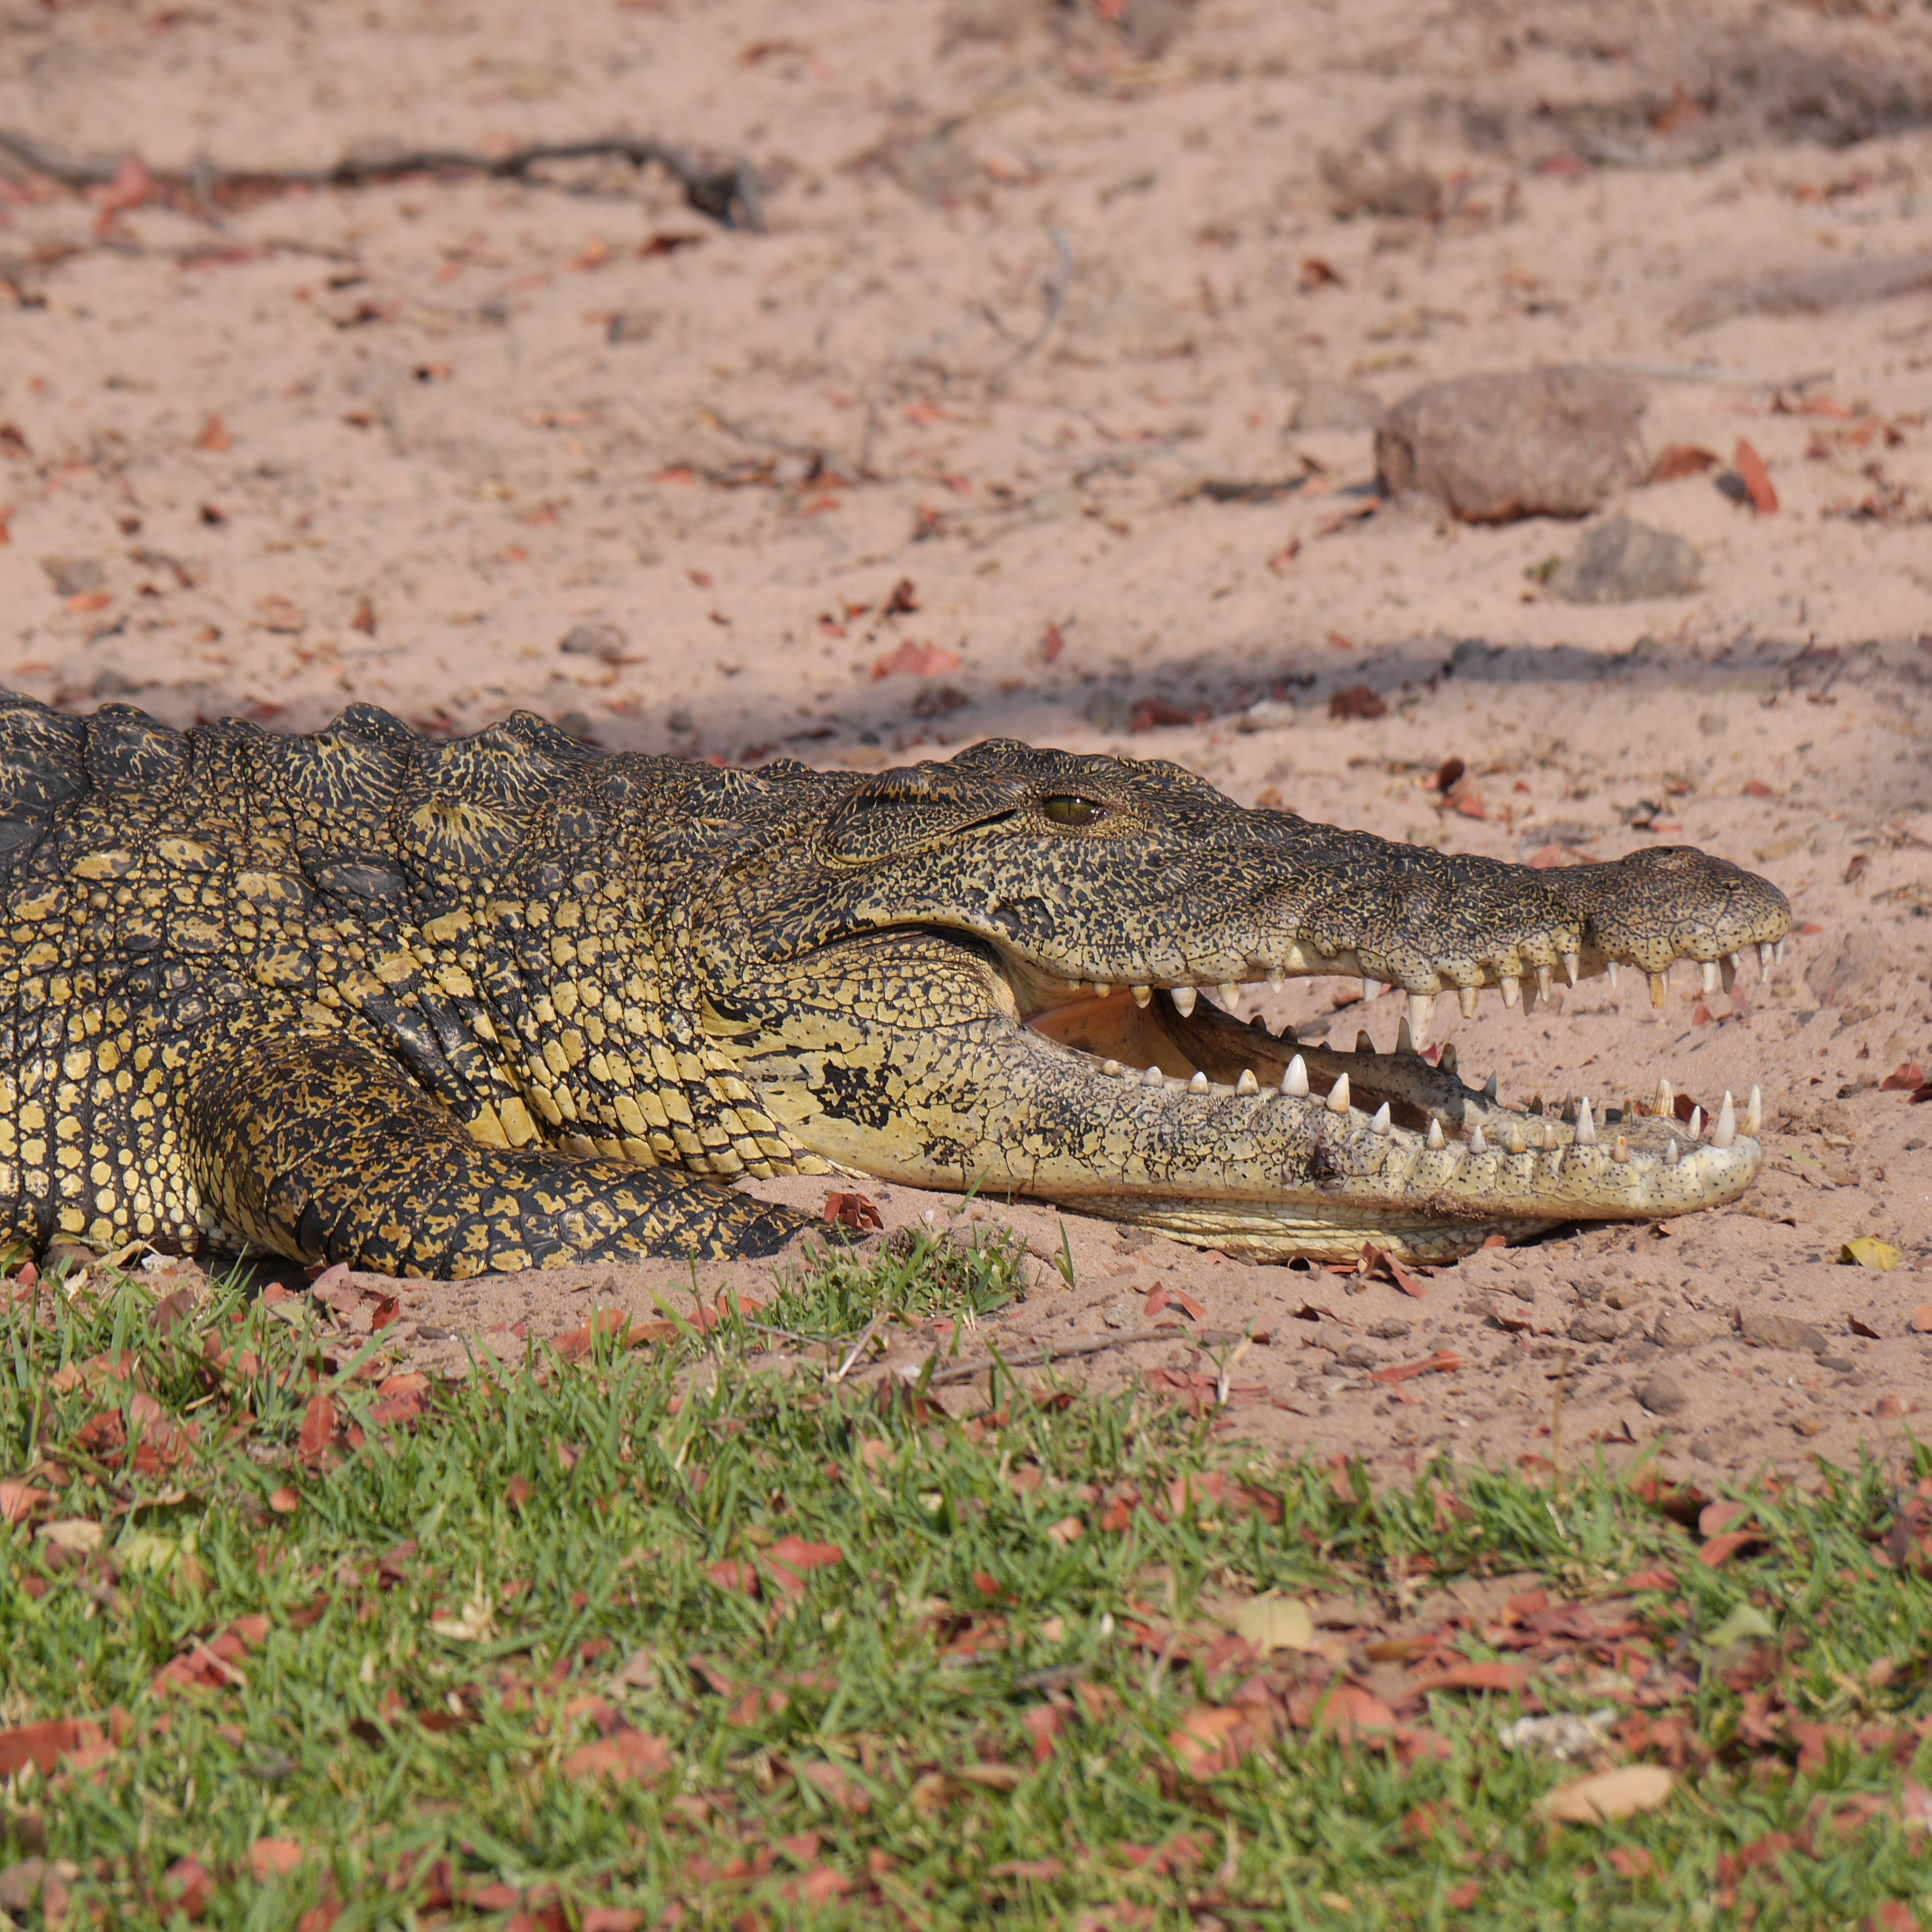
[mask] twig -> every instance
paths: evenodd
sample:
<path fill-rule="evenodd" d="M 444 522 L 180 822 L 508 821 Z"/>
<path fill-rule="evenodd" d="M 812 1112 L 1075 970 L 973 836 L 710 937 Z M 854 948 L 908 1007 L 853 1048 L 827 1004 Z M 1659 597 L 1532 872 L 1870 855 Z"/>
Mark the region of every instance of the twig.
<path fill-rule="evenodd" d="M 932 1376 L 930 1385 L 937 1386 L 965 1381 L 993 1369 L 1010 1370 L 1046 1366 L 1054 1361 L 1090 1356 L 1114 1348 L 1146 1342 L 1184 1340 L 1202 1348 L 1226 1346 L 1248 1339 L 1239 1331 L 1212 1330 L 1198 1332 L 1148 1330 L 1056 1348 L 1042 1348 L 1024 1355 L 993 1358 L 951 1365 Z"/>
<path fill-rule="evenodd" d="M 1056 268 L 1042 285 L 1046 301 L 1046 314 L 1035 334 L 1023 343 L 994 372 L 995 378 L 1005 375 L 1041 348 L 1060 320 L 1074 272 L 1075 262 L 1071 243 L 1064 230 L 1055 224 L 1049 231 L 1058 256 Z"/>
<path fill-rule="evenodd" d="M 832 1378 L 834 1383 L 842 1382 L 886 1318 L 888 1310 L 883 1304 L 875 1312 L 853 1345 Z"/>
<path fill-rule="evenodd" d="M 494 156 L 457 149 L 424 149 L 344 158 L 320 170 L 227 169 L 201 162 L 184 170 L 143 170 L 153 186 L 203 206 L 221 195 L 272 194 L 297 188 L 352 188 L 422 173 L 472 172 L 496 178 L 524 178 L 540 163 L 599 158 L 620 158 L 640 168 L 655 161 L 680 181 L 691 208 L 730 228 L 760 231 L 766 224 L 756 173 L 745 160 L 706 165 L 683 148 L 633 136 L 616 135 L 576 141 L 532 143 Z M 46 178 L 76 188 L 114 184 L 120 172 L 122 161 L 74 160 L 55 153 L 28 136 L 0 128 L 0 152 Z"/>

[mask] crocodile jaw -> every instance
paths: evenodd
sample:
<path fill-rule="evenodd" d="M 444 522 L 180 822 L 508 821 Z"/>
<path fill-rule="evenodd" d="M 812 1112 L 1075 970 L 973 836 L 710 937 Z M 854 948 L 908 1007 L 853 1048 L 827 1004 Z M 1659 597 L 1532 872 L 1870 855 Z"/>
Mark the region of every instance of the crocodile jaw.
<path fill-rule="evenodd" d="M 1586 1126 L 1503 1108 L 1413 1053 L 1335 1054 L 1301 1049 L 1204 1006 L 1186 1016 L 1167 992 L 1138 1008 L 1126 992 L 1022 1016 L 1030 978 L 981 949 L 930 934 L 880 935 L 826 952 L 736 1042 L 744 1072 L 772 1114 L 812 1153 L 850 1171 L 908 1185 L 1040 1198 L 1257 1259 L 1352 1259 L 1369 1243 L 1408 1259 L 1450 1260 L 1498 1234 L 1516 1241 L 1569 1220 L 1659 1218 L 1732 1200 L 1748 1189 L 1762 1162 L 1760 1145 L 1733 1120 L 1696 1143 L 1681 1122 L 1646 1116 Z"/>

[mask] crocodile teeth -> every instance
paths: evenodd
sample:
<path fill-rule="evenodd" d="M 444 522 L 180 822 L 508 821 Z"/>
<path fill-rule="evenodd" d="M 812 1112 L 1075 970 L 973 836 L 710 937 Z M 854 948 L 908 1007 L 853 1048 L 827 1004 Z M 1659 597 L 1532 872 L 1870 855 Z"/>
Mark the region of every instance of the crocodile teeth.
<path fill-rule="evenodd" d="M 1573 988 L 1576 986 L 1580 971 L 1580 955 L 1574 952 L 1567 952 L 1562 955 L 1562 962 L 1567 982 Z"/>
<path fill-rule="evenodd" d="M 1618 981 L 1618 963 L 1613 959 L 1607 959 L 1606 964 L 1606 971 L 1610 987 L 1613 992 L 1617 989 Z"/>
<path fill-rule="evenodd" d="M 1472 1124 L 1468 1143 L 1470 1151 L 1474 1154 L 1482 1154 L 1488 1152 L 1488 1145 L 1482 1131 L 1480 1122 Z"/>
<path fill-rule="evenodd" d="M 1787 944 L 1786 940 L 1781 939 L 1774 944 L 1772 955 L 1774 964 L 1782 964 L 1785 957 Z"/>
<path fill-rule="evenodd" d="M 1666 1156 L 1666 1166 L 1673 1168 L 1678 1165 L 1681 1157 L 1678 1142 L 1673 1136 L 1669 1142 Z"/>
<path fill-rule="evenodd" d="M 1102 1073 L 1109 1078 L 1118 1078 L 1123 1071 L 1121 1064 L 1116 1060 L 1108 1059 L 1103 1064 Z"/>
<path fill-rule="evenodd" d="M 1345 1071 L 1338 1078 L 1327 1098 L 1327 1111 L 1336 1114 L 1347 1114 L 1350 1106 L 1350 1085 L 1348 1076 Z"/>
<path fill-rule="evenodd" d="M 1310 1090 L 1306 1064 L 1303 1057 L 1298 1054 L 1292 1057 L 1283 1075 L 1281 1083 L 1281 1092 L 1291 1097 L 1307 1097 Z"/>
<path fill-rule="evenodd" d="M 1196 1003 L 1196 991 L 1192 986 L 1179 986 L 1172 989 L 1171 997 L 1178 1011 L 1184 1019 L 1191 1016 Z"/>
<path fill-rule="evenodd" d="M 1594 1146 L 1597 1142 L 1589 1098 L 1586 1095 L 1582 1101 L 1576 1124 L 1574 1135 L 1575 1144 L 1580 1146 Z"/>
<path fill-rule="evenodd" d="M 1728 994 L 1734 987 L 1738 970 L 1738 956 L 1734 952 L 1726 956 L 1719 963 L 1720 980 L 1723 990 Z"/>
<path fill-rule="evenodd" d="M 1456 1067 L 1456 1054 L 1454 1042 L 1444 1043 L 1441 1051 L 1438 1064 L 1440 1070 L 1447 1075 L 1454 1075 Z"/>
<path fill-rule="evenodd" d="M 1436 1004 L 1435 997 L 1426 993 L 1412 993 L 1408 995 L 1406 1003 L 1408 1026 L 1414 1038 L 1410 1051 L 1418 1051 L 1426 1043 L 1432 1022 Z"/>
<path fill-rule="evenodd" d="M 1103 1000 L 1111 996 L 1112 988 L 1110 983 L 1097 982 L 1094 984 L 1093 992 L 1095 998 Z"/>
<path fill-rule="evenodd" d="M 1395 1052 L 1398 1055 L 1412 1054 L 1416 1051 L 1414 1037 L 1406 1016 L 1398 1021 Z"/>
<path fill-rule="evenodd" d="M 1687 1125 L 1687 1132 L 1689 1138 L 1694 1142 L 1701 1138 L 1704 1118 L 1702 1107 L 1694 1107 Z"/>
<path fill-rule="evenodd" d="M 1748 1135 L 1756 1136 L 1762 1130 L 1762 1105 L 1760 1088 L 1754 1084 L 1750 1092 L 1744 1124 L 1744 1131 Z"/>
<path fill-rule="evenodd" d="M 1522 1127 L 1519 1124 L 1513 1123 L 1510 1128 L 1505 1144 L 1508 1152 L 1513 1155 L 1522 1155 L 1528 1151 L 1528 1144 Z"/>
<path fill-rule="evenodd" d="M 1152 988 L 1148 986 L 1136 985 L 1130 988 L 1131 996 L 1136 1006 L 1144 1008 L 1148 1006 L 1152 998 Z"/>
<path fill-rule="evenodd" d="M 1143 1085 L 1150 1088 L 1159 1088 L 1163 1084 L 1165 1077 L 1160 1068 L 1157 1065 L 1149 1066 L 1141 1077 Z"/>
<path fill-rule="evenodd" d="M 1284 970 L 1279 968 L 1270 968 L 1267 970 L 1266 976 L 1267 982 L 1271 988 L 1279 990 L 1286 984 L 1286 975 Z"/>
<path fill-rule="evenodd" d="M 1653 973 L 1648 976 L 1652 1006 L 1660 1010 L 1664 1006 L 1668 982 L 1664 974 Z"/>
<path fill-rule="evenodd" d="M 1356 1054 L 1373 1056 L 1376 1050 L 1372 1036 L 1366 1029 L 1359 1030 L 1354 1049 Z"/>
<path fill-rule="evenodd" d="M 1482 1090 L 1486 1099 L 1491 1102 L 1497 1102 L 1498 1096 L 1499 1087 L 1498 1075 L 1493 1071 L 1486 1082 Z"/>
<path fill-rule="evenodd" d="M 1732 1145 L 1736 1138 L 1736 1120 L 1731 1094 L 1727 1089 L 1724 1093 L 1718 1120 L 1711 1138 L 1711 1145 L 1719 1149 L 1726 1149 Z"/>
<path fill-rule="evenodd" d="M 1382 982 L 1364 974 L 1360 980 L 1360 995 L 1364 1002 L 1373 1000 L 1379 994 Z"/>
<path fill-rule="evenodd" d="M 1538 964 L 1535 969 L 1535 976 L 1539 998 L 1546 1004 L 1549 1000 L 1552 989 L 1552 976 L 1551 970 L 1547 965 Z"/>
<path fill-rule="evenodd" d="M 1517 1006 L 1520 996 L 1520 980 L 1516 976 L 1512 974 L 1501 976 L 1500 982 L 1505 1009 L 1513 1010 Z"/>
<path fill-rule="evenodd" d="M 1458 999 L 1460 1009 L 1463 1018 L 1472 1018 L 1475 1017 L 1478 1010 L 1479 989 L 1474 987 L 1464 986 L 1458 988 Z"/>
<path fill-rule="evenodd" d="M 1210 1084 L 1204 1072 L 1198 1070 L 1192 1075 L 1188 1083 L 1189 1090 L 1197 1093 L 1204 1093 L 1208 1090 Z"/>
<path fill-rule="evenodd" d="M 1701 992 L 1707 998 L 1718 993 L 1720 982 L 1720 976 L 1715 962 L 1704 962 L 1700 965 Z"/>
<path fill-rule="evenodd" d="M 1659 1078 L 1653 1104 L 1653 1112 L 1660 1116 L 1668 1117 L 1674 1112 L 1675 1096 L 1670 1083 L 1667 1079 Z"/>
<path fill-rule="evenodd" d="M 1232 1014 L 1238 1014 L 1243 989 L 1238 982 L 1222 982 L 1217 989 L 1221 1004 Z"/>
<path fill-rule="evenodd" d="M 1387 1136 L 1391 1131 L 1391 1118 L 1389 1104 L 1384 1102 L 1370 1120 L 1370 1131 L 1378 1136 Z"/>
<path fill-rule="evenodd" d="M 1756 948 L 1761 977 L 1768 975 L 1774 962 L 1774 949 L 1772 944 L 1768 942 L 1760 942 Z"/>
<path fill-rule="evenodd" d="M 1616 1136 L 1612 1150 L 1612 1160 L 1619 1163 L 1627 1163 L 1630 1159 L 1630 1150 L 1628 1140 L 1624 1136 L 1620 1134 Z"/>
<path fill-rule="evenodd" d="M 1439 1120 L 1432 1116 L 1430 1124 L 1426 1143 L 1431 1150 L 1440 1150 L 1445 1144 L 1445 1138 Z"/>
<path fill-rule="evenodd" d="M 1252 1095 L 1259 1093 L 1259 1084 L 1252 1070 L 1244 1070 L 1237 1082 L 1235 1090 L 1239 1095 Z"/>

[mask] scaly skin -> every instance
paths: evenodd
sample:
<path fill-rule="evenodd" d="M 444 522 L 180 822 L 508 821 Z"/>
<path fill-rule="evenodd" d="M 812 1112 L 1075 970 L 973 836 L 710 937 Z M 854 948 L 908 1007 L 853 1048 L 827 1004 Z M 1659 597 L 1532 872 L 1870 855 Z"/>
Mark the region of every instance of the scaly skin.
<path fill-rule="evenodd" d="M 809 1223 L 730 1187 L 742 1176 L 838 1173 L 1042 1197 L 1262 1258 L 1353 1254 L 1364 1241 L 1436 1258 L 1571 1220 L 1655 1217 L 1734 1198 L 1756 1174 L 1762 1152 L 1728 1115 L 1703 1144 L 1666 1118 L 1578 1123 L 1514 1114 L 1415 1056 L 1304 1053 L 1194 1000 L 1191 988 L 1314 971 L 1370 974 L 1408 988 L 1410 1025 L 1426 1030 L 1435 996 L 1633 965 L 1652 974 L 1781 939 L 1789 908 L 1768 883 L 1688 850 L 1553 874 L 1401 846 L 1234 805 L 1179 768 L 986 743 L 940 764 L 856 778 L 781 763 L 753 772 L 589 752 L 526 714 L 454 744 L 428 741 L 366 706 L 305 739 L 231 722 L 179 734 L 121 706 L 81 721 L 0 695 L 0 1233 L 182 1251 L 249 1250 L 406 1274 L 451 1275 L 647 1256 L 771 1253 Z"/>

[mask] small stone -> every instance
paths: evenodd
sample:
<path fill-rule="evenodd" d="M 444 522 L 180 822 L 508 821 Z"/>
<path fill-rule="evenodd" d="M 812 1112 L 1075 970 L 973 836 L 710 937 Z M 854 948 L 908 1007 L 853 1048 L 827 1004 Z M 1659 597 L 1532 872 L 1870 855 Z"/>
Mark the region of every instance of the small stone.
<path fill-rule="evenodd" d="M 1300 432 L 1372 430 L 1380 426 L 1384 414 L 1383 405 L 1372 393 L 1359 387 L 1315 382 L 1300 394 L 1290 427 Z"/>
<path fill-rule="evenodd" d="M 1673 1378 L 1658 1373 L 1648 1378 L 1636 1387 L 1635 1394 L 1639 1402 L 1649 1413 L 1666 1415 L 1676 1413 L 1686 1405 L 1687 1397 L 1681 1385 Z"/>
<path fill-rule="evenodd" d="M 625 310 L 611 315 L 606 326 L 607 340 L 614 345 L 650 340 L 656 334 L 659 318 L 654 312 Z"/>
<path fill-rule="evenodd" d="M 1410 1335 L 1413 1324 L 1397 1318 L 1390 1318 L 1375 1323 L 1366 1331 L 1371 1336 L 1386 1340 L 1406 1340 Z"/>
<path fill-rule="evenodd" d="M 104 566 L 96 559 L 50 556 L 40 559 L 41 566 L 57 595 L 64 597 L 94 594 L 104 589 L 107 580 Z"/>
<path fill-rule="evenodd" d="M 1340 1352 L 1338 1359 L 1342 1366 L 1363 1370 L 1372 1370 L 1381 1365 L 1382 1358 L 1378 1353 L 1365 1343 L 1358 1342 L 1348 1344 Z"/>
<path fill-rule="evenodd" d="M 586 622 L 574 626 L 562 638 L 558 647 L 562 653 L 595 657 L 607 662 L 616 662 L 626 655 L 628 644 L 625 633 L 616 626 L 606 622 Z"/>
<path fill-rule="evenodd" d="M 1536 1298 L 1536 1290 L 1530 1282 L 1519 1280 L 1508 1285 L 1508 1292 L 1516 1298 L 1526 1304 L 1534 1303 Z"/>
<path fill-rule="evenodd" d="M 1610 1288 L 1603 1297 L 1605 1305 L 1612 1310 L 1624 1310 L 1636 1306 L 1647 1298 L 1646 1291 L 1639 1287 L 1627 1285 L 1618 1285 Z"/>
<path fill-rule="evenodd" d="M 1385 495 L 1418 489 L 1441 500 L 1455 516 L 1467 522 L 1497 524 L 1536 515 L 1581 516 L 1599 507 L 1611 494 L 1642 479 L 1646 466 L 1638 430 L 1643 396 L 1636 384 L 1612 372 L 1573 366 L 1460 378 L 1420 388 L 1394 406 L 1376 434 L 1378 484 Z"/>
<path fill-rule="evenodd" d="M 1738 1333 L 1746 1342 L 1774 1350 L 1823 1355 L 1829 1346 L 1827 1338 L 1819 1329 L 1792 1316 L 1750 1309 L 1741 1313 Z"/>
<path fill-rule="evenodd" d="M 1616 1340 L 1620 1327 L 1614 1313 L 1606 1309 L 1594 1308 L 1585 1310 L 1571 1322 L 1566 1332 L 1571 1340 L 1584 1342 L 1605 1342 Z"/>
<path fill-rule="evenodd" d="M 1701 556 L 1694 545 L 1682 538 L 1618 516 L 1588 532 L 1574 555 L 1554 572 L 1549 582 L 1552 593 L 1574 604 L 1604 604 L 1690 594 L 1697 588 L 1701 578 Z"/>

